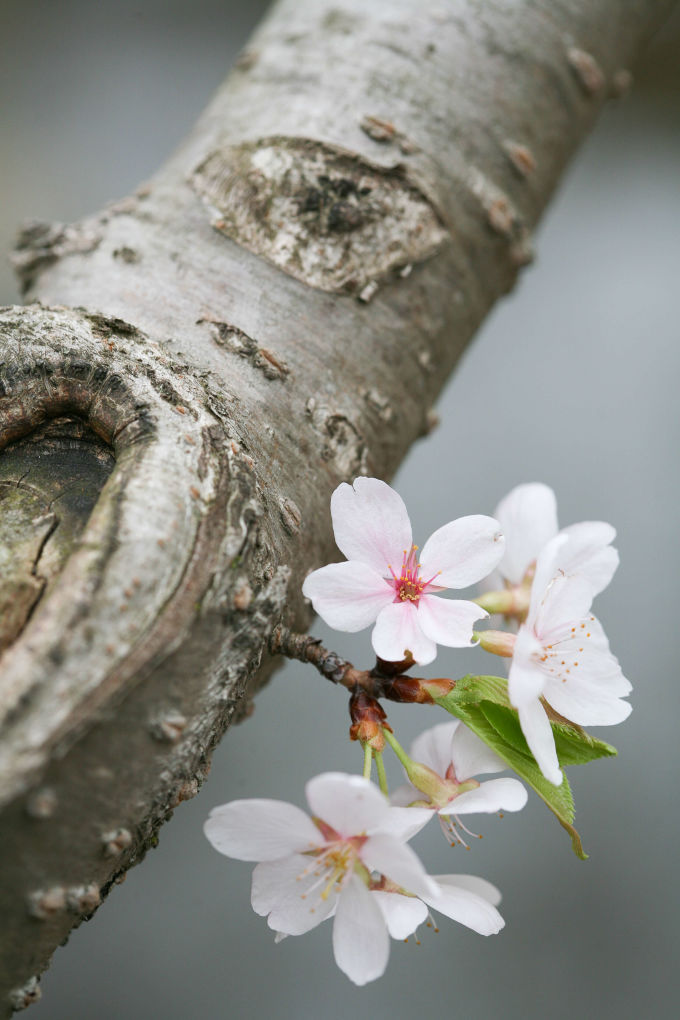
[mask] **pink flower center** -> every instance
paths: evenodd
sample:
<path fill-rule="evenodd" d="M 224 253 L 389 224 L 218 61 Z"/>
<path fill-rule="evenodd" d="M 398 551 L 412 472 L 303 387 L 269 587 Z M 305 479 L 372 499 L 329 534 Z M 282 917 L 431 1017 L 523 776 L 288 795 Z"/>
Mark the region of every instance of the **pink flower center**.
<path fill-rule="evenodd" d="M 410 550 L 403 550 L 403 560 L 399 577 L 395 572 L 392 565 L 388 564 L 388 568 L 392 576 L 392 583 L 395 590 L 395 602 L 410 602 L 417 605 L 421 596 L 433 587 L 432 583 L 441 571 L 437 571 L 429 580 L 424 581 L 420 574 L 421 564 L 417 562 L 417 556 L 418 546 L 413 545 Z"/>
<path fill-rule="evenodd" d="M 360 851 L 368 836 L 362 835 L 343 837 L 321 819 L 314 817 L 314 822 L 326 841 L 326 844 L 308 852 L 313 860 L 300 877 L 311 874 L 318 879 L 304 895 L 305 899 L 312 890 L 322 886 L 321 898 L 326 900 L 333 890 L 338 893 L 359 862 Z"/>

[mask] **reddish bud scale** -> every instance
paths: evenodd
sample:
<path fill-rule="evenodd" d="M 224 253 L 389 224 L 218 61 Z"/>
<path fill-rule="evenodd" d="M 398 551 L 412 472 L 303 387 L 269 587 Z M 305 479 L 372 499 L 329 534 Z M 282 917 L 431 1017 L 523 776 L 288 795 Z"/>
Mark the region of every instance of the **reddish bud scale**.
<path fill-rule="evenodd" d="M 390 677 L 405 673 L 415 665 L 415 661 L 411 655 L 398 662 L 392 662 L 376 657 L 376 665 L 371 675 L 381 677 Z"/>
<path fill-rule="evenodd" d="M 455 681 L 443 678 L 430 680 L 404 676 L 395 676 L 390 682 L 385 683 L 383 696 L 392 701 L 406 703 L 434 704 L 436 698 L 445 697 L 455 686 Z"/>
<path fill-rule="evenodd" d="M 383 727 L 391 729 L 386 721 L 387 717 L 385 712 L 377 700 L 363 691 L 356 691 L 351 695 L 349 703 L 349 710 L 352 723 L 349 733 L 352 740 L 359 740 L 363 744 L 368 744 L 373 750 L 382 752 L 385 745 Z"/>

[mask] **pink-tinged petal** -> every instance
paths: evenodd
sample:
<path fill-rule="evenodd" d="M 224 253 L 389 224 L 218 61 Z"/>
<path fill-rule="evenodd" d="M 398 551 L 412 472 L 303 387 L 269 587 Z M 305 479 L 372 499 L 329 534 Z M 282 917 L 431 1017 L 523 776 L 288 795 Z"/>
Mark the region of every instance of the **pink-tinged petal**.
<path fill-rule="evenodd" d="M 336 544 L 347 559 L 361 562 L 369 566 L 383 576 L 389 576 L 388 563 L 398 573 L 402 562 L 404 550 L 410 550 L 412 543 L 412 535 L 409 517 L 402 499 L 388 484 L 376 478 L 359 477 L 350 485 L 343 483 L 335 490 L 331 498 L 331 512 Z"/>
<path fill-rule="evenodd" d="M 400 842 L 388 835 L 378 835 L 369 838 L 360 849 L 360 858 L 369 870 L 375 870 L 386 876 L 406 891 L 419 896 L 427 895 L 436 891 L 436 885 L 426 872 L 419 858 L 409 845 Z"/>
<path fill-rule="evenodd" d="M 418 898 L 397 893 L 374 890 L 370 893 L 379 906 L 391 937 L 398 940 L 403 940 L 415 932 L 418 926 L 426 920 L 428 915 L 427 906 Z"/>
<path fill-rule="evenodd" d="M 455 776 L 458 781 L 463 781 L 482 774 L 489 774 L 504 771 L 508 767 L 505 762 L 465 725 L 461 723 L 457 729 L 452 741 L 451 758 L 454 768 Z"/>
<path fill-rule="evenodd" d="M 500 891 L 491 883 L 486 880 L 476 876 L 460 874 L 453 875 L 443 875 L 431 876 L 442 886 L 450 886 L 464 889 L 477 895 L 482 897 L 494 906 L 498 906 L 502 898 Z"/>
<path fill-rule="evenodd" d="M 548 717 L 540 701 L 536 700 L 529 702 L 518 709 L 519 720 L 524 736 L 535 759 L 544 777 L 554 785 L 559 787 L 563 780 L 563 774 L 559 767 L 552 731 Z"/>
<path fill-rule="evenodd" d="M 388 815 L 383 818 L 378 826 L 369 831 L 368 835 L 379 834 L 392 836 L 400 842 L 407 842 L 420 832 L 433 816 L 433 809 L 424 807 L 412 807 L 395 805 L 390 797 L 390 809 Z M 410 802 L 423 796 L 411 786 Z"/>
<path fill-rule="evenodd" d="M 370 567 L 358 562 L 347 562 L 330 564 L 312 572 L 305 579 L 302 589 L 304 595 L 311 600 L 315 610 L 329 626 L 340 631 L 357 632 L 372 624 L 382 609 L 393 601 L 394 589 Z"/>
<path fill-rule="evenodd" d="M 463 724 L 458 720 L 451 720 L 434 726 L 425 731 L 416 738 L 411 745 L 410 756 L 414 760 L 426 765 L 443 778 L 452 761 L 452 743 L 454 735 Z"/>
<path fill-rule="evenodd" d="M 563 529 L 562 534 L 566 535 L 568 540 L 562 549 L 559 559 L 559 567 L 568 575 L 577 574 L 585 578 L 590 583 L 594 595 L 599 594 L 610 582 L 618 566 L 619 560 L 618 552 L 610 545 L 616 535 L 616 531 L 610 524 L 603 522 L 582 522 Z"/>
<path fill-rule="evenodd" d="M 517 486 L 498 504 L 495 515 L 506 538 L 505 552 L 499 568 L 501 574 L 513 584 L 520 584 L 529 566 L 536 560 L 544 546 L 558 533 L 556 499 L 552 489 L 541 483 L 528 483 Z"/>
<path fill-rule="evenodd" d="M 423 633 L 433 641 L 446 646 L 459 648 L 473 645 L 473 629 L 475 621 L 486 618 L 488 614 L 475 603 L 463 600 L 450 600 L 434 595 L 422 595 L 418 605 L 418 620 Z"/>
<path fill-rule="evenodd" d="M 342 890 L 337 907 L 333 928 L 333 947 L 336 964 L 353 983 L 360 986 L 378 978 L 384 973 L 389 955 L 389 937 L 386 922 L 379 906 L 368 889 L 354 874 Z"/>
<path fill-rule="evenodd" d="M 422 897 L 428 905 L 452 919 L 483 935 L 497 934 L 504 926 L 505 922 L 497 910 L 487 898 L 458 885 L 446 884 L 440 884 L 438 893 L 434 896 Z"/>
<path fill-rule="evenodd" d="M 462 793 L 438 812 L 442 815 L 460 815 L 470 813 L 493 813 L 500 810 L 509 811 L 518 811 L 524 807 L 528 798 L 527 791 L 519 781 L 511 778 L 501 778 L 482 782 L 478 788 Z"/>
<path fill-rule="evenodd" d="M 436 656 L 436 643 L 424 634 L 420 626 L 418 618 L 419 611 L 410 601 L 389 604 L 379 613 L 371 639 L 374 650 L 379 657 L 387 661 L 397 662 L 406 658 L 406 653 L 410 652 L 417 663 L 424 665 L 433 661 Z"/>
<path fill-rule="evenodd" d="M 581 621 L 588 615 L 592 601 L 592 590 L 587 580 L 576 575 L 568 576 L 559 575 L 553 579 L 548 587 L 533 619 L 533 626 L 536 635 L 543 644 L 554 643 L 557 633 L 563 631 L 565 625 L 575 621 Z"/>
<path fill-rule="evenodd" d="M 386 798 L 377 787 L 367 779 L 359 776 L 331 772 L 318 775 L 307 782 L 305 789 L 307 799 L 312 815 L 320 819 L 330 826 L 341 836 L 348 837 L 359 835 L 380 825 L 389 816 L 389 804 Z"/>
<path fill-rule="evenodd" d="M 447 588 L 464 588 L 486 577 L 500 562 L 504 554 L 505 541 L 499 523 L 493 518 L 481 515 L 470 515 L 451 522 L 434 532 L 426 542 L 421 555 L 421 575 L 426 579 L 441 571 L 435 583 Z"/>
<path fill-rule="evenodd" d="M 252 878 L 251 903 L 254 911 L 261 916 L 268 916 L 268 925 L 272 930 L 290 935 L 300 935 L 317 926 L 335 909 L 337 894 L 332 886 L 325 900 L 321 895 L 328 883 L 321 880 L 316 858 L 309 856 L 293 855 L 281 860 L 261 863 L 254 870 Z"/>
<path fill-rule="evenodd" d="M 508 693 L 512 706 L 518 707 L 531 703 L 537 699 L 542 693 L 546 678 L 539 658 L 544 654 L 543 649 L 532 633 L 529 627 L 524 624 L 519 630 L 509 671 L 508 682 Z"/>
<path fill-rule="evenodd" d="M 214 808 L 204 826 L 205 835 L 217 851 L 233 858 L 246 861 L 272 861 L 297 852 L 302 852 L 319 845 L 321 835 L 311 820 L 302 810 L 291 804 L 275 800 L 253 799 L 236 801 Z"/>

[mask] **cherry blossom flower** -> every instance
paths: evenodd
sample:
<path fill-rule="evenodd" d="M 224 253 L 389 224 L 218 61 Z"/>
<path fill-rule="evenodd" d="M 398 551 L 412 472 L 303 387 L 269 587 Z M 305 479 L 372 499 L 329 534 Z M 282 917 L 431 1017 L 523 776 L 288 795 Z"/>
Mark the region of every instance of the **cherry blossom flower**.
<path fill-rule="evenodd" d="M 475 775 L 496 773 L 508 769 L 503 760 L 466 726 L 457 719 L 433 726 L 416 738 L 410 749 L 410 757 L 428 770 L 419 776 L 418 787 L 411 783 L 394 791 L 391 800 L 394 805 L 424 804 L 438 813 L 442 830 L 451 843 L 467 844 L 458 831 L 457 826 L 473 836 L 460 820 L 459 815 L 475 813 L 493 813 L 501 810 L 518 811 L 527 803 L 527 791 L 517 779 L 507 777 L 481 782 L 475 779 Z M 427 799 L 423 801 L 423 792 Z"/>
<path fill-rule="evenodd" d="M 609 571 L 612 559 L 599 556 L 593 543 L 574 544 L 570 535 L 562 532 L 549 542 L 538 557 L 527 619 L 518 631 L 509 672 L 508 691 L 511 702 L 517 709 L 524 736 L 544 776 L 555 785 L 560 785 L 563 777 L 559 766 L 550 722 L 542 700 L 563 717 L 579 725 L 611 725 L 623 721 L 631 711 L 630 703 L 620 700 L 632 690 L 609 646 L 602 627 L 590 610 L 598 584 Z M 588 569 L 570 573 L 564 564 L 578 563 L 573 551 L 579 547 Z"/>
<path fill-rule="evenodd" d="M 336 543 L 348 561 L 331 564 L 310 573 L 303 584 L 303 594 L 312 600 L 315 610 L 333 629 L 356 632 L 375 623 L 371 640 L 377 656 L 388 661 L 402 661 L 409 651 L 417 663 L 426 664 L 435 659 L 437 643 L 452 647 L 471 646 L 473 622 L 489 615 L 471 601 L 443 599 L 437 594 L 443 590 L 465 588 L 489 574 L 503 556 L 503 536 L 495 519 L 477 514 L 452 521 L 433 533 L 418 556 L 418 547 L 413 544 L 410 520 L 401 497 L 385 483 L 375 478 L 359 477 L 350 485 L 343 483 L 334 492 L 330 504 Z"/>
<path fill-rule="evenodd" d="M 508 587 L 520 586 L 547 543 L 558 534 L 557 508 L 555 494 L 551 488 L 541 482 L 518 485 L 499 503 L 495 515 L 506 538 L 504 556 L 497 570 Z M 619 562 L 617 551 L 610 544 L 617 534 L 612 526 L 603 522 L 582 522 L 558 531 L 569 540 L 561 545 L 559 561 L 554 564 L 555 570 L 568 575 L 577 574 L 589 581 L 595 596 L 609 584 Z"/>
<path fill-rule="evenodd" d="M 427 921 L 430 916 L 429 907 L 483 935 L 497 934 L 504 926 L 504 920 L 495 908 L 501 902 L 501 895 L 498 889 L 489 882 L 476 876 L 458 874 L 431 876 L 439 887 L 437 894 L 421 898 L 405 895 L 397 889 L 391 888 L 389 882 L 376 883 L 370 893 L 379 906 L 391 937 L 401 941 L 414 933 L 419 925 Z"/>
<path fill-rule="evenodd" d="M 251 900 L 254 912 L 266 917 L 277 938 L 305 933 L 333 916 L 333 947 L 336 964 L 355 984 L 362 985 L 382 975 L 389 956 L 389 929 L 398 923 L 385 917 L 412 912 L 411 902 L 424 901 L 483 933 L 500 930 L 504 922 L 479 890 L 450 893 L 447 884 L 429 876 L 407 841 L 424 825 L 432 813 L 427 809 L 392 807 L 377 787 L 365 778 L 337 773 L 324 773 L 307 782 L 306 795 L 312 817 L 292 804 L 273 800 L 239 800 L 214 809 L 205 825 L 206 836 L 218 851 L 236 859 L 259 862 L 253 873 Z M 392 896 L 400 895 L 398 906 L 385 909 L 370 889 L 389 889 Z"/>

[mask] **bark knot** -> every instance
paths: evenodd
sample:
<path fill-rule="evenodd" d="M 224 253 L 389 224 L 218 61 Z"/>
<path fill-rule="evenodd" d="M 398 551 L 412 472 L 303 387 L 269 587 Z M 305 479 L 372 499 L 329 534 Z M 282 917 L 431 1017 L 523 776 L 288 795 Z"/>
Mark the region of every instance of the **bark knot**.
<path fill-rule="evenodd" d="M 216 211 L 212 226 L 255 254 L 260 255 L 295 278 L 324 291 L 357 294 L 373 281 L 384 279 L 403 266 L 419 262 L 435 254 L 449 236 L 434 205 L 400 165 L 387 168 L 330 145 L 301 138 L 270 137 L 220 149 L 210 154 L 189 179 L 196 192 Z"/>

